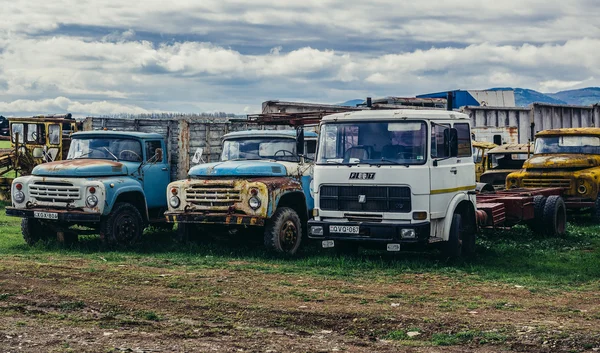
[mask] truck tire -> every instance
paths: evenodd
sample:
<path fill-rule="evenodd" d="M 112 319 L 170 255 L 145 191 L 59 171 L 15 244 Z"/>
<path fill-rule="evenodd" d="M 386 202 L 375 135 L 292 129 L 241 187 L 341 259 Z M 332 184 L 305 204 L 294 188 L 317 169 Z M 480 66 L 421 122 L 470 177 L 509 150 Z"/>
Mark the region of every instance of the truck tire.
<path fill-rule="evenodd" d="M 552 236 L 563 236 L 566 232 L 566 206 L 562 197 L 556 195 L 552 195 L 547 198 L 544 208 L 543 215 L 543 220 L 545 228 L 545 234 Z"/>
<path fill-rule="evenodd" d="M 297 252 L 302 240 L 302 227 L 300 219 L 298 215 L 293 209 L 286 207 L 282 207 L 277 209 L 275 213 L 267 223 L 264 234 L 264 244 L 269 249 L 281 253 L 292 255 Z"/>
<path fill-rule="evenodd" d="M 544 195 L 536 195 L 533 200 L 534 204 L 534 218 L 528 221 L 527 224 L 531 231 L 539 234 L 544 233 L 545 229 L 544 224 L 544 209 L 547 199 Z"/>
<path fill-rule="evenodd" d="M 469 213 L 461 215 L 461 228 L 459 229 L 461 242 L 461 256 L 470 256 L 474 255 L 476 251 L 476 247 L 477 229 L 475 215 L 474 213 L 469 211 L 464 211 Z"/>
<path fill-rule="evenodd" d="M 461 256 L 462 252 L 462 241 L 461 237 L 462 221 L 462 216 L 456 212 L 453 216 L 448 240 L 444 244 L 442 249 L 442 253 L 445 258 L 453 259 Z"/>
<path fill-rule="evenodd" d="M 48 230 L 44 228 L 40 221 L 36 219 L 30 218 L 23 218 L 21 224 L 21 229 L 23 237 L 25 241 L 28 245 L 32 246 L 41 240 L 44 240 L 49 238 L 47 234 Z"/>
<path fill-rule="evenodd" d="M 118 246 L 129 247 L 136 244 L 140 239 L 144 229 L 144 221 L 138 209 L 130 203 L 122 202 L 118 202 L 114 206 L 108 217 L 101 222 L 100 229 L 100 237 L 103 243 L 110 246 Z"/>

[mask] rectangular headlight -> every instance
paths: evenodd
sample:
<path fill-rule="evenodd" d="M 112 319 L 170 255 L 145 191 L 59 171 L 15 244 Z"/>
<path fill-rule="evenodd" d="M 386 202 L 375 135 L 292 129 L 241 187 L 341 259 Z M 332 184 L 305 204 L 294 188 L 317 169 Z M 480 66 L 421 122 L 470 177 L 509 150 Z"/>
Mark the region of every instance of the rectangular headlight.
<path fill-rule="evenodd" d="M 401 238 L 404 239 L 412 239 L 416 238 L 416 233 L 414 229 L 402 229 L 401 232 Z"/>
<path fill-rule="evenodd" d="M 313 235 L 323 235 L 323 227 L 321 226 L 311 226 L 310 229 L 310 233 Z"/>

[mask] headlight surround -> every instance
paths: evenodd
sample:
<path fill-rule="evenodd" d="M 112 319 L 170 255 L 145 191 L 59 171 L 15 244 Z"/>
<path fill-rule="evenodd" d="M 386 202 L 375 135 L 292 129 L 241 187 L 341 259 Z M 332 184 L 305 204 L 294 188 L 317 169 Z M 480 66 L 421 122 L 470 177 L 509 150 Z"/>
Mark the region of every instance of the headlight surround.
<path fill-rule="evenodd" d="M 13 199 L 16 203 L 20 203 L 24 202 L 25 198 L 25 194 L 21 191 L 19 190 L 14 192 L 13 193 Z"/>
<path fill-rule="evenodd" d="M 261 202 L 259 198 L 255 197 L 251 197 L 248 201 L 248 205 L 253 209 L 255 210 L 261 207 Z"/>
<path fill-rule="evenodd" d="M 88 195 L 86 199 L 86 204 L 89 208 L 93 208 L 97 206 L 98 204 L 98 198 L 96 195 L 92 194 L 90 195 Z"/>
<path fill-rule="evenodd" d="M 310 233 L 311 235 L 322 236 L 323 234 L 323 227 L 321 226 L 311 226 L 310 229 Z"/>
<path fill-rule="evenodd" d="M 180 201 L 179 197 L 175 196 L 173 196 L 169 199 L 169 203 L 172 208 L 177 208 L 179 207 L 181 202 Z"/>

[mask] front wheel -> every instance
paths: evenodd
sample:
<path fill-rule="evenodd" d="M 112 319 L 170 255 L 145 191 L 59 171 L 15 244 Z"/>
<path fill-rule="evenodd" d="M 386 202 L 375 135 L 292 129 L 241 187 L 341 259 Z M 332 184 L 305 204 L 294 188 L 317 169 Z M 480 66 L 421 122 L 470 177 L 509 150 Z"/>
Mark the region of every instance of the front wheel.
<path fill-rule="evenodd" d="M 129 203 L 119 202 L 114 205 L 113 209 L 105 220 L 101 221 L 100 235 L 102 242 L 110 246 L 121 246 L 128 247 L 136 244 L 141 237 L 144 227 L 144 221 L 139 211 L 136 207 Z"/>
<path fill-rule="evenodd" d="M 41 240 L 44 240 L 49 238 L 47 234 L 48 230 L 44 228 L 42 224 L 39 220 L 32 218 L 23 218 L 21 224 L 21 229 L 23 237 L 25 241 L 28 245 L 32 246 Z"/>
<path fill-rule="evenodd" d="M 302 238 L 302 227 L 299 215 L 293 209 L 286 207 L 282 207 L 277 209 L 272 218 L 267 223 L 264 234 L 264 243 L 267 248 L 274 251 L 291 255 L 295 254 L 300 246 Z"/>
<path fill-rule="evenodd" d="M 448 240 L 443 245 L 443 256 L 447 258 L 457 258 L 461 256 L 462 252 L 463 244 L 462 233 L 461 231 L 463 227 L 462 224 L 462 216 L 459 214 L 454 214 L 452 221 Z"/>

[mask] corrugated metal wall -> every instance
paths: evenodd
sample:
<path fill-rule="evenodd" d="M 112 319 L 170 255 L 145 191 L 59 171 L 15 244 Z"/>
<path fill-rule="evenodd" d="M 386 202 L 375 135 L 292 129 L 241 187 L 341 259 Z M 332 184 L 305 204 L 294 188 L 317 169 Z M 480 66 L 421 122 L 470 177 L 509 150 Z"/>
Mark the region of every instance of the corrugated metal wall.
<path fill-rule="evenodd" d="M 590 106 L 577 106 L 545 104 L 536 103 L 526 107 L 496 107 L 466 106 L 461 109 L 462 112 L 469 115 L 473 126 L 478 127 L 484 127 L 488 126 L 501 127 L 512 126 L 517 127 L 519 136 L 519 143 L 526 143 L 531 137 L 531 124 L 534 123 L 534 132 L 549 129 L 571 127 L 600 127 L 600 105 Z"/>
<path fill-rule="evenodd" d="M 171 176 L 173 180 L 185 178 L 192 162 L 192 158 L 199 147 L 203 149 L 202 159 L 206 162 L 214 162 L 219 160 L 222 149 L 221 142 L 223 135 L 229 132 L 251 129 L 260 129 L 265 128 L 249 122 L 222 118 L 200 118 L 174 117 L 165 119 L 157 118 L 140 119 L 130 118 L 87 117 L 84 122 L 84 130 L 112 130 L 148 132 L 159 133 L 165 138 L 168 144 L 167 156 L 171 162 Z"/>

